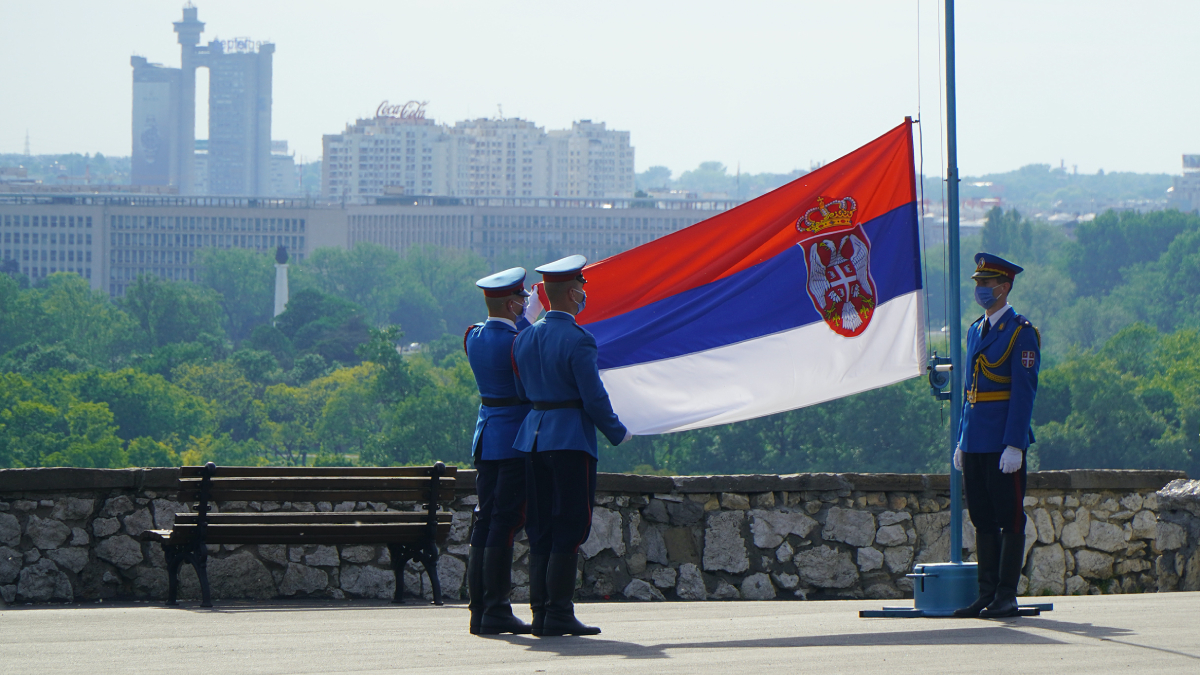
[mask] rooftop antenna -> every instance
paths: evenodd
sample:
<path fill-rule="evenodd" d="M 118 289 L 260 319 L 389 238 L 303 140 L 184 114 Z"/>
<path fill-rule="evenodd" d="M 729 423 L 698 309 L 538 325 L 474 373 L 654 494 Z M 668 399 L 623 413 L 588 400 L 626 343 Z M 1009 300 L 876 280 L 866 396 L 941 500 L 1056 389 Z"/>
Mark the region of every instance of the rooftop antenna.
<path fill-rule="evenodd" d="M 30 136 L 27 128 L 25 139 L 24 150 L 24 154 L 27 158 L 31 155 L 30 146 Z"/>

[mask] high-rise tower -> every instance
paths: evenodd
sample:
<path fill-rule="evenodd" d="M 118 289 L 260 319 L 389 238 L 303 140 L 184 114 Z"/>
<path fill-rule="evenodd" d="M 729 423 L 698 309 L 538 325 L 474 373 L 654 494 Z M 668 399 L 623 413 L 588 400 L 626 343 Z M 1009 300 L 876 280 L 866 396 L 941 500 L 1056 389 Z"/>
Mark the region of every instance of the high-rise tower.
<path fill-rule="evenodd" d="M 271 135 L 273 44 L 243 38 L 199 43 L 205 24 L 198 20 L 198 10 L 189 2 L 183 9 L 183 20 L 173 24 L 181 50 L 181 68 L 166 68 L 136 56 L 130 60 L 134 70 L 133 133 L 133 184 L 177 186 L 181 194 L 196 194 L 198 185 L 206 185 L 209 194 L 259 196 L 271 193 Z M 210 70 L 208 145 L 203 177 L 196 176 L 195 144 L 196 69 L 204 67 Z"/>

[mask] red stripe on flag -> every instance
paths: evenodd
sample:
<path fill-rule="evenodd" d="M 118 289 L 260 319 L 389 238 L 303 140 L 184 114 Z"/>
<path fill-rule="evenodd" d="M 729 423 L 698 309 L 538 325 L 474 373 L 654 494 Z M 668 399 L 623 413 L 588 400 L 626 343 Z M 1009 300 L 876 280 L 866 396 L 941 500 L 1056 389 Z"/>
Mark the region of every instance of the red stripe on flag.
<path fill-rule="evenodd" d="M 586 267 L 588 306 L 576 319 L 582 324 L 598 322 L 731 275 L 768 260 L 801 241 L 796 222 L 823 197 L 828 201 L 852 197 L 857 205 L 854 222 L 863 223 L 916 200 L 911 122 L 908 118 L 903 124 L 855 151 L 765 195 L 692 226 Z"/>

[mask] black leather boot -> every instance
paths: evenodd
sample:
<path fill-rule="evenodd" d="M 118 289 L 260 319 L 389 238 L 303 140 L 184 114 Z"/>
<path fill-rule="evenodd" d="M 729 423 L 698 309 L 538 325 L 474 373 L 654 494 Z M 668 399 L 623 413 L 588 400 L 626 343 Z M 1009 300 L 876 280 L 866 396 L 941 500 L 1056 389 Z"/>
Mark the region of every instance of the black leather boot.
<path fill-rule="evenodd" d="M 581 635 L 595 635 L 601 632 L 600 628 L 584 625 L 575 618 L 573 602 L 577 567 L 577 553 L 559 554 L 552 553 L 549 558 L 546 574 L 546 585 L 547 591 L 545 617 L 542 632 L 542 636 Z"/>
<path fill-rule="evenodd" d="M 470 546 L 467 568 L 467 581 L 469 597 L 470 629 L 470 634 L 478 634 L 484 607 L 484 556 L 482 547 Z"/>
<path fill-rule="evenodd" d="M 1017 616 L 1019 611 L 1017 599 L 1017 591 L 1024 555 L 1024 534 L 1006 531 L 1001 536 L 999 575 L 995 600 L 980 612 L 980 618 L 1000 618 Z"/>
<path fill-rule="evenodd" d="M 983 533 L 978 531 L 976 537 L 977 555 L 978 597 L 971 605 L 954 611 L 953 616 L 961 618 L 977 618 L 982 610 L 994 601 L 999 575 L 1000 549 L 999 532 Z"/>
<path fill-rule="evenodd" d="M 479 630 L 479 634 L 492 635 L 504 633 L 527 634 L 531 632 L 531 627 L 513 615 L 510 602 L 512 557 L 513 549 L 509 547 L 486 547 L 484 551 L 483 575 L 484 579 L 484 608 Z"/>
<path fill-rule="evenodd" d="M 533 636 L 541 636 L 545 618 L 546 588 L 546 574 L 549 557 L 545 555 L 538 555 L 531 552 L 529 556 L 529 595 L 532 614 L 532 622 L 531 627 Z"/>

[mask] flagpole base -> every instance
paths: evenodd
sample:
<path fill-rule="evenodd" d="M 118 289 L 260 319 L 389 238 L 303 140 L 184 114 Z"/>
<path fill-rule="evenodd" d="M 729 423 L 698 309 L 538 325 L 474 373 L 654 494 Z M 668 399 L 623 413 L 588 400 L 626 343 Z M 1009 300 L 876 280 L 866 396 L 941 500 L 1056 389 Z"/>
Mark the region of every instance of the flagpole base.
<path fill-rule="evenodd" d="M 885 607 L 881 610 L 864 610 L 859 613 L 860 618 L 898 618 L 951 617 L 956 609 L 971 605 L 978 593 L 977 563 L 926 563 L 916 565 L 912 573 L 905 575 L 913 580 L 914 608 Z M 1048 603 L 1019 605 L 1018 616 L 1037 616 L 1042 611 L 1052 611 L 1053 605 Z"/>

